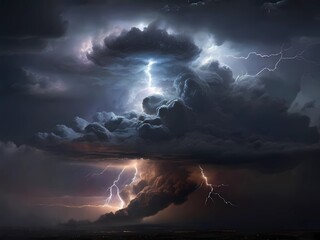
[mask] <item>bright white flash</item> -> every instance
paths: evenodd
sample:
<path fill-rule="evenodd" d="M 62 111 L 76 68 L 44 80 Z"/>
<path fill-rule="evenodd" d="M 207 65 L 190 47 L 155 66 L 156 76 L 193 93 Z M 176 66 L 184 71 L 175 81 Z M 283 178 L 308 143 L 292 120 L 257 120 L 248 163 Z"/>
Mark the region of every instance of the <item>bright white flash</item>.
<path fill-rule="evenodd" d="M 144 71 L 147 77 L 147 84 L 148 82 L 147 92 L 149 95 L 156 94 L 162 95 L 163 93 L 161 89 L 162 88 L 154 87 L 153 85 L 153 81 L 152 70 L 152 66 L 158 62 L 151 60 L 149 60 L 145 70 Z"/>
<path fill-rule="evenodd" d="M 88 53 L 90 54 L 92 50 L 92 39 L 90 38 L 86 41 L 85 41 L 81 44 L 80 51 L 82 53 Z"/>
<path fill-rule="evenodd" d="M 92 38 L 89 38 L 87 39 L 83 42 L 81 44 L 78 50 L 78 58 L 84 63 L 89 63 L 89 60 L 87 58 L 87 54 L 91 54 L 92 52 L 93 43 L 92 42 Z"/>
<path fill-rule="evenodd" d="M 214 196 L 215 196 L 221 199 L 225 204 L 235 206 L 234 204 L 229 201 L 228 201 L 223 197 L 222 197 L 220 193 L 215 190 L 217 188 L 225 187 L 228 185 L 222 184 L 218 185 L 214 185 L 208 182 L 208 179 L 204 172 L 203 168 L 199 165 L 200 173 L 201 171 L 201 176 L 203 180 L 200 186 L 200 187 L 204 184 L 207 188 L 208 186 L 210 190 L 205 200 L 205 204 L 207 204 L 207 201 L 210 199 L 213 203 L 214 201 Z"/>
<path fill-rule="evenodd" d="M 195 68 L 200 68 L 204 66 L 208 65 L 213 61 L 217 61 L 221 62 L 220 57 L 230 51 L 225 45 L 221 45 L 219 46 L 217 45 L 213 35 L 205 32 L 200 32 L 195 34 L 193 38 L 194 38 L 195 43 L 201 50 L 199 57 L 191 64 Z"/>
<path fill-rule="evenodd" d="M 153 81 L 151 72 L 152 66 L 152 65 L 156 63 L 155 61 L 149 60 L 148 64 L 145 70 L 146 76 L 147 74 L 148 83 L 148 87 L 152 87 L 152 83 Z"/>
<path fill-rule="evenodd" d="M 135 26 L 137 27 L 137 28 L 142 31 L 149 26 L 147 25 L 149 24 L 142 22 L 141 22 Z"/>
<path fill-rule="evenodd" d="M 128 102 L 128 105 L 130 109 L 134 109 L 137 111 L 143 111 L 142 107 L 142 103 L 143 99 L 149 96 L 154 95 L 163 95 L 163 90 L 159 87 L 154 86 L 155 80 L 155 79 L 152 73 L 152 69 L 154 65 L 159 63 L 151 59 L 149 59 L 145 64 L 142 71 L 144 72 L 145 76 L 145 77 L 142 81 L 144 85 L 144 86 L 137 88 L 132 89 Z"/>

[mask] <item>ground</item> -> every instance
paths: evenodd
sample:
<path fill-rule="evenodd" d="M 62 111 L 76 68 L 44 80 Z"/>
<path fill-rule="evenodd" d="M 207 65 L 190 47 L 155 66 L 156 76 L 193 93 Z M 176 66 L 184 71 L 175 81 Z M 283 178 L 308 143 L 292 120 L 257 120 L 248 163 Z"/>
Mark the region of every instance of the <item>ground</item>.
<path fill-rule="evenodd" d="M 185 240 L 192 239 L 204 239 L 227 240 L 231 239 L 248 240 L 262 239 L 267 240 L 307 240 L 320 239 L 320 231 L 282 231 L 273 233 L 269 232 L 259 233 L 248 233 L 233 231 L 217 231 L 206 229 L 208 230 L 189 230 L 181 228 L 162 228 L 155 226 L 150 226 L 147 228 L 140 228 L 134 227 L 117 227 L 106 230 L 92 229 L 88 230 L 55 228 L 47 229 L 32 229 L 10 228 L 4 228 L 0 230 L 0 239 L 3 240 L 17 239 L 21 240 L 28 239 L 56 239 L 54 240 L 63 239 L 84 239 L 88 240 L 93 239 L 97 240 L 102 239 L 150 239 L 154 240 L 159 239 L 181 239 Z"/>

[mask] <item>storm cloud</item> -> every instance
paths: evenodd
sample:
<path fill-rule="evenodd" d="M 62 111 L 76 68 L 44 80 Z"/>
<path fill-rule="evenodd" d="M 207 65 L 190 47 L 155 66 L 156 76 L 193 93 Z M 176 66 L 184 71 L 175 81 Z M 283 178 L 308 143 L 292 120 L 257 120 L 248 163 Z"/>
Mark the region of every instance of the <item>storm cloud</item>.
<path fill-rule="evenodd" d="M 135 55 L 135 57 L 145 54 L 155 57 L 167 56 L 175 58 L 175 60 L 187 60 L 194 59 L 199 54 L 200 50 L 192 41 L 189 37 L 181 35 L 171 35 L 165 30 L 157 27 L 156 23 L 147 25 L 149 26 L 141 30 L 134 27 L 127 31 L 122 31 L 119 36 L 110 36 L 104 39 L 104 45 L 102 48 L 94 47 L 92 53 L 89 53 L 88 58 L 96 63 L 101 64 L 104 58 L 121 57 L 125 57 Z"/>
<path fill-rule="evenodd" d="M 55 132 L 38 134 L 40 145 L 51 148 L 52 142 L 66 145 L 89 144 L 94 150 L 96 144 L 105 145 L 105 151 L 99 150 L 100 156 L 108 156 L 108 146 L 112 146 L 113 151 L 118 148 L 122 150 L 126 149 L 134 155 L 149 158 L 163 159 L 180 158 L 209 163 L 230 164 L 230 159 L 237 155 L 239 162 L 233 161 L 235 165 L 251 161 L 269 158 L 264 156 L 273 156 L 278 158 L 301 151 L 316 152 L 319 134 L 315 127 L 310 127 L 310 121 L 308 117 L 295 113 L 289 113 L 287 104 L 280 99 L 275 98 L 267 94 L 263 81 L 249 77 L 244 77 L 235 81 L 229 68 L 221 66 L 216 61 L 204 67 L 202 71 L 194 72 L 190 69 L 185 73 L 180 74 L 172 82 L 173 86 L 176 91 L 176 98 L 167 98 L 158 95 L 146 97 L 141 104 L 145 112 L 134 112 L 117 115 L 113 113 L 99 112 L 94 118 L 92 123 L 82 120 L 85 125 L 80 130 L 60 127 Z"/>
<path fill-rule="evenodd" d="M 310 37 L 319 37 L 319 6 L 316 1 L 291 0 L 275 1 L 229 0 L 227 1 L 184 1 L 169 2 L 164 9 L 168 16 L 176 21 L 181 23 L 181 25 L 196 28 L 208 29 L 213 32 L 218 42 L 230 41 L 237 42 L 246 43 L 262 42 L 266 44 L 282 43 L 288 41 L 292 38 L 303 36 Z"/>
<path fill-rule="evenodd" d="M 39 52 L 45 48 L 47 44 L 47 40 L 53 38 L 59 38 L 65 34 L 67 27 L 67 21 L 61 18 L 61 7 L 53 1 L 49 1 L 45 4 L 41 1 L 26 2 L 20 1 L 17 5 L 17 1 L 1 1 L 0 14 L 0 54 L 8 54 L 26 52 Z"/>
<path fill-rule="evenodd" d="M 0 173 L 0 200 L 4 217 L 0 217 L 1 225 L 13 213 L 12 223 L 26 223 L 27 215 L 35 213 L 34 208 L 20 216 L 13 210 L 31 195 L 41 198 L 48 195 L 54 203 L 69 200 L 82 202 L 88 195 L 95 204 L 98 200 L 104 203 L 106 186 L 112 184 L 120 169 L 131 160 L 143 162 L 140 158 L 151 160 L 141 167 L 141 178 L 131 184 L 122 179 L 119 184 L 121 194 L 126 204 L 122 210 L 104 209 L 89 219 L 100 219 L 95 223 L 106 224 L 136 222 L 159 216 L 170 209 L 184 207 L 196 193 L 198 181 L 191 179 L 195 173 L 200 180 L 198 165 L 233 172 L 240 175 L 224 178 L 213 173 L 208 175 L 210 181 L 232 183 L 239 181 L 246 191 L 234 191 L 246 211 L 259 200 L 249 215 L 253 218 L 271 202 L 271 206 L 285 214 L 280 218 L 285 220 L 289 210 L 299 208 L 296 218 L 311 214 L 307 201 L 296 192 L 295 187 L 303 190 L 316 207 L 317 194 L 312 194 L 314 183 L 320 182 L 315 172 L 319 166 L 315 162 L 320 156 L 319 141 L 320 111 L 319 59 L 320 9 L 316 1 L 289 0 L 275 1 L 250 0 L 156 1 L 99 1 L 7 1 L 0 2 Z M 100 170 L 101 178 L 85 178 L 89 170 Z M 262 189 L 254 183 L 260 177 L 264 179 Z M 303 186 L 303 180 L 309 171 L 308 186 Z M 276 206 L 276 196 L 282 195 L 281 205 Z M 105 170 L 105 164 L 116 164 L 112 170 Z M 289 197 L 296 200 L 286 208 Z M 63 221 L 68 217 L 62 209 Z M 47 218 L 40 216 L 36 224 Z M 76 215 L 77 220 L 87 215 Z M 56 216 L 53 209 L 48 215 Z M 247 184 L 245 176 L 253 183 Z M 207 223 L 212 221 L 210 212 Z M 266 221 L 272 219 L 267 213 Z M 309 214 L 302 213 L 305 208 Z"/>
<path fill-rule="evenodd" d="M 123 189 L 121 193 L 124 197 L 129 194 L 133 194 L 135 198 L 129 202 L 128 206 L 114 213 L 108 213 L 102 216 L 98 219 L 97 223 L 113 224 L 140 221 L 145 217 L 152 216 L 172 204 L 181 204 L 185 202 L 189 194 L 196 190 L 198 183 L 189 179 L 190 174 L 184 167 L 180 167 L 175 164 L 171 165 L 153 162 L 143 163 L 142 167 L 139 167 L 140 177 L 134 184 Z"/>

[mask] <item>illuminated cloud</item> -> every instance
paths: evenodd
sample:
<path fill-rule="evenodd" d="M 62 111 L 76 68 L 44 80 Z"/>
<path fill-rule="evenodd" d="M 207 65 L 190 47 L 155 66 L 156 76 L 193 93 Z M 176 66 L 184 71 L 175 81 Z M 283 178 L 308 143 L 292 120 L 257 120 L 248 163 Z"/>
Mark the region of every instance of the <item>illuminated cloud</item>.
<path fill-rule="evenodd" d="M 129 193 L 136 195 L 125 208 L 121 209 L 114 213 L 108 213 L 99 217 L 98 223 L 115 224 L 141 221 L 145 217 L 154 215 L 161 210 L 167 207 L 171 204 L 181 204 L 187 200 L 188 195 L 194 191 L 197 187 L 198 183 L 190 181 L 188 172 L 185 168 L 180 168 L 175 165 L 170 165 L 153 162 L 143 162 L 138 166 L 139 172 L 139 179 L 134 182 L 123 190 L 123 194 L 128 195 Z"/>
<path fill-rule="evenodd" d="M 179 61 L 191 60 L 198 56 L 200 50 L 189 37 L 182 35 L 171 35 L 164 29 L 160 29 L 156 24 L 150 24 L 142 30 L 134 27 L 127 31 L 123 31 L 119 36 L 109 36 L 104 39 L 104 46 L 94 47 L 92 53 L 88 53 L 88 58 L 95 63 L 101 65 L 106 65 L 111 59 L 116 57 L 125 58 L 130 56 L 134 58 L 137 58 L 145 56 L 150 56 L 153 58 L 173 58 Z"/>
<path fill-rule="evenodd" d="M 316 172 L 318 165 L 309 161 L 319 158 L 319 113 L 318 94 L 320 87 L 316 81 L 319 75 L 319 8 L 316 1 L 289 0 L 273 2 L 236 0 L 222 1 L 57 1 L 41 2 L 37 0 L 25 3 L 9 1 L 1 5 L 0 60 L 1 79 L 0 84 L 0 140 L 14 140 L 18 145 L 0 143 L 0 222 L 5 223 L 11 216 L 19 218 L 17 209 L 24 209 L 20 203 L 44 204 L 32 209 L 37 216 L 50 209 L 51 218 L 60 209 L 64 220 L 68 217 L 65 212 L 89 209 L 98 216 L 111 211 L 116 213 L 101 216 L 100 223 L 136 221 L 173 209 L 185 206 L 202 180 L 204 188 L 199 189 L 201 201 L 183 212 L 192 214 L 190 225 L 195 224 L 194 217 L 206 198 L 215 195 L 211 188 L 215 184 L 236 182 L 231 202 L 242 207 L 227 216 L 218 212 L 220 201 L 216 209 L 217 219 L 206 207 L 207 224 L 225 219 L 255 226 L 257 220 L 270 224 L 275 217 L 269 213 L 279 212 L 278 217 L 298 219 L 309 227 L 320 225 L 301 217 L 319 203 L 319 198 L 312 193 L 319 179 Z M 137 160 L 138 177 L 133 180 L 135 169 L 129 160 L 141 158 L 154 160 L 144 165 L 141 159 Z M 94 219 L 88 210 L 82 214 L 75 214 L 77 219 Z M 32 144 L 43 151 L 23 145 L 38 131 Z M 210 168 L 224 168 L 221 174 L 213 174 Z M 265 218 L 256 215 L 267 207 Z M 250 216 L 254 221 L 243 221 L 243 216 Z M 285 197 L 278 203 L 275 196 Z M 108 168 L 104 165 L 112 164 L 117 166 Z M 264 185 L 258 181 L 266 177 Z M 21 222 L 29 222 L 26 216 Z M 233 174 L 224 174 L 229 169 Z"/>
<path fill-rule="evenodd" d="M 231 69 L 221 65 L 217 62 L 212 62 L 195 70 L 189 69 L 176 77 L 172 84 L 175 90 L 175 94 L 168 98 L 157 95 L 147 97 L 141 102 L 144 112 L 130 112 L 119 115 L 103 112 L 97 114 L 93 122 L 89 123 L 80 130 L 74 129 L 74 132 L 81 137 L 75 138 L 73 131 L 69 136 L 58 132 L 38 134 L 40 145 L 49 146 L 53 143 L 65 143 L 67 148 L 70 140 L 76 145 L 84 141 L 95 149 L 95 144 L 102 143 L 105 148 L 105 152 L 98 150 L 100 155 L 109 157 L 108 147 L 112 146 L 111 156 L 124 156 L 138 157 L 145 157 L 159 159 L 181 158 L 209 163 L 221 162 L 227 164 L 240 164 L 244 161 L 252 161 L 262 159 L 272 154 L 277 158 L 296 152 L 300 152 L 304 149 L 308 152 L 316 152 L 315 145 L 319 139 L 319 135 L 315 127 L 309 127 L 310 121 L 307 117 L 287 112 L 288 108 L 283 102 L 268 96 L 264 87 L 260 80 L 250 77 L 244 78 L 240 81 L 234 81 Z M 236 155 L 239 162 L 231 160 Z M 113 152 L 114 148 L 120 151 Z M 80 150 L 80 155 L 84 153 Z"/>

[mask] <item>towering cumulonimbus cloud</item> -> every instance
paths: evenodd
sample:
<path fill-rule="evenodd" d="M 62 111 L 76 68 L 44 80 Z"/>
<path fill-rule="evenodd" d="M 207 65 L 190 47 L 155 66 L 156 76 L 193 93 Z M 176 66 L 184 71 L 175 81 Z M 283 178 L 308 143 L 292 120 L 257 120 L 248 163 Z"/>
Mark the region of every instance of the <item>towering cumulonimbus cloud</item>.
<path fill-rule="evenodd" d="M 46 208 L 56 220 L 56 206 L 41 207 L 41 211 L 24 204 L 47 202 L 35 198 L 50 195 L 50 203 L 70 202 L 77 213 L 73 217 L 79 219 L 84 217 L 91 220 L 107 211 L 113 211 L 118 198 L 106 202 L 106 187 L 112 186 L 113 176 L 132 159 L 138 162 L 140 157 L 151 161 L 138 167 L 141 177 L 125 186 L 131 179 L 132 164 L 117 184 L 125 203 L 124 208 L 111 214 L 102 215 L 98 223 L 133 222 L 149 216 L 166 214 L 177 223 L 179 217 L 175 210 L 182 212 L 188 224 L 217 223 L 218 228 L 230 227 L 224 219 L 235 222 L 236 227 L 243 224 L 252 229 L 259 225 L 264 227 L 272 222 L 281 227 L 287 222 L 290 228 L 318 226 L 317 209 L 319 198 L 314 192 L 318 178 L 320 153 L 319 142 L 320 97 L 319 70 L 320 5 L 317 0 L 171 0 L 75 1 L 7 0 L 0 3 L 0 156 L 0 225 L 17 224 L 15 219 L 25 206 L 29 209 L 23 217 L 23 224 L 31 222 L 33 217 L 37 223 L 46 222 L 36 216 L 46 215 Z M 240 207 L 235 211 L 220 211 L 215 205 L 214 220 L 209 209 L 202 209 L 208 219 L 203 219 L 199 205 L 204 201 L 193 202 L 201 193 L 195 194 L 186 202 L 199 182 L 189 178 L 199 173 L 198 164 L 202 166 L 209 184 L 203 176 L 203 187 L 209 190 L 210 184 L 229 183 L 232 196 L 225 196 Z M 34 141 L 37 149 L 24 145 L 33 133 L 40 131 Z M 114 164 L 116 169 L 98 170 L 106 164 Z M 78 204 L 87 203 L 91 206 L 83 213 Z M 69 207 L 62 215 L 61 221 L 70 217 Z M 87 177 L 88 171 L 100 171 L 93 177 Z M 89 217 L 88 212 L 93 212 L 102 206 L 101 211 Z M 278 213 L 279 219 L 275 221 L 271 210 Z M 39 149 L 61 155 L 57 157 Z M 171 205 L 185 203 L 177 209 Z M 95 197 L 84 200 L 90 194 Z M 64 199 L 66 195 L 75 197 Z M 14 141 L 8 144 L 1 141 Z M 58 123 L 53 131 L 49 130 Z"/>
<path fill-rule="evenodd" d="M 128 195 L 135 196 L 124 209 L 101 216 L 98 222 L 137 221 L 145 217 L 153 215 L 172 204 L 178 204 L 184 202 L 189 194 L 195 190 L 197 184 L 189 180 L 189 175 L 186 169 L 166 164 L 172 159 L 179 161 L 204 162 L 209 164 L 236 165 L 243 165 L 257 169 L 276 169 L 270 157 L 274 160 L 289 155 L 299 156 L 299 152 L 320 152 L 314 147 L 320 138 L 316 127 L 309 127 L 309 119 L 303 115 L 289 113 L 286 103 L 269 95 L 265 88 L 264 82 L 257 78 L 246 76 L 234 80 L 231 68 L 214 61 L 195 67 L 186 60 L 181 68 L 181 61 L 172 61 L 173 66 L 178 66 L 182 71 L 167 81 L 171 84 L 172 94 L 155 94 L 145 97 L 140 103 L 144 111 L 130 111 L 119 115 L 112 112 L 99 112 L 90 120 L 85 120 L 76 116 L 73 126 L 58 125 L 55 131 L 47 133 L 37 133 L 37 143 L 46 149 L 88 158 L 132 158 L 143 157 L 149 159 L 165 161 L 146 165 L 150 168 L 139 181 L 122 192 L 124 199 L 130 199 Z M 101 49 L 96 48 L 88 57 L 96 65 L 106 65 L 108 60 L 135 56 L 161 57 L 166 56 L 182 60 L 197 56 L 199 49 L 190 42 L 182 44 L 182 48 L 175 48 L 176 44 L 181 44 L 180 39 L 170 35 L 164 30 L 151 26 L 141 31 L 134 28 L 115 37 L 105 39 L 105 44 Z M 278 164 L 280 169 L 287 169 L 298 163 L 302 159 Z"/>

